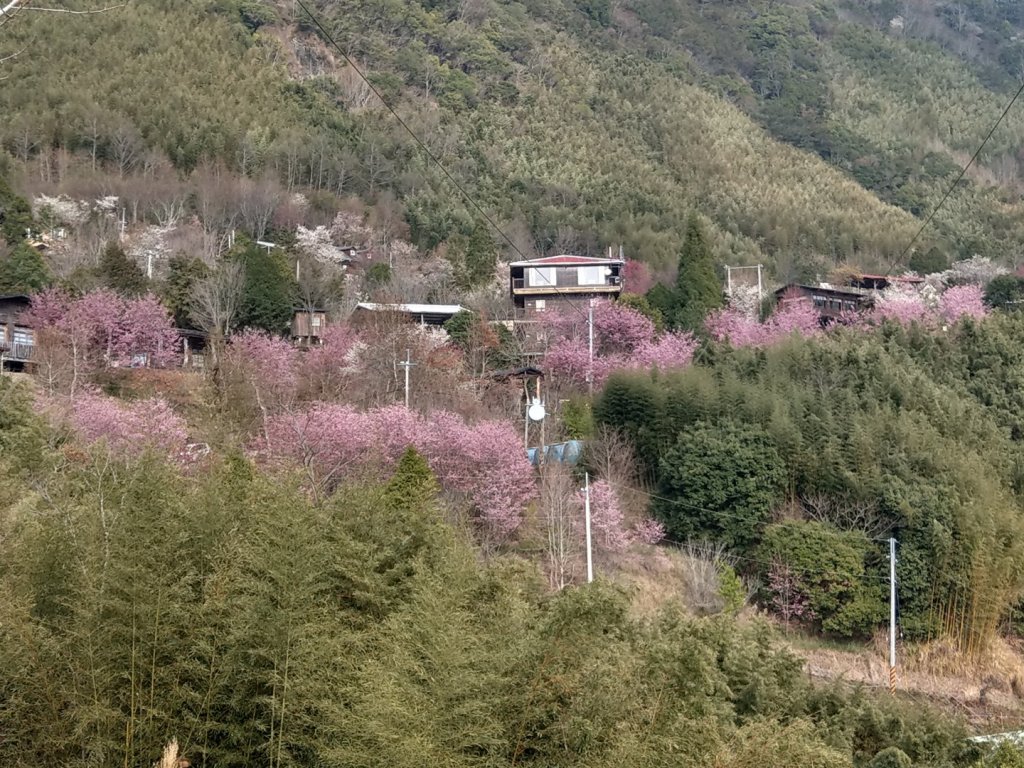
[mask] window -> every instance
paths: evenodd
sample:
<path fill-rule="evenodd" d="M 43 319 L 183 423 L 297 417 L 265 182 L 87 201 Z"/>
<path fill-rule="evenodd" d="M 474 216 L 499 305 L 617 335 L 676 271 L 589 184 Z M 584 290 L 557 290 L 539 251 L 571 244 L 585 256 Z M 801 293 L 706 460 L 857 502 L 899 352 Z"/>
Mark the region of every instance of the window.
<path fill-rule="evenodd" d="M 33 345 L 33 334 L 32 330 L 25 328 L 21 328 L 15 327 L 12 340 L 14 344 L 23 345 Z"/>
<path fill-rule="evenodd" d="M 529 269 L 528 274 L 528 285 L 531 287 L 554 287 L 556 283 L 555 267 L 534 267 Z"/>
<path fill-rule="evenodd" d="M 312 327 L 319 329 L 322 324 L 322 317 L 318 315 L 314 315 L 312 318 Z"/>
<path fill-rule="evenodd" d="M 544 311 L 546 307 L 546 300 L 540 299 L 536 301 L 534 306 L 536 311 Z"/>
<path fill-rule="evenodd" d="M 580 267 L 577 271 L 579 285 L 604 285 L 604 267 L 598 266 L 596 267 Z"/>

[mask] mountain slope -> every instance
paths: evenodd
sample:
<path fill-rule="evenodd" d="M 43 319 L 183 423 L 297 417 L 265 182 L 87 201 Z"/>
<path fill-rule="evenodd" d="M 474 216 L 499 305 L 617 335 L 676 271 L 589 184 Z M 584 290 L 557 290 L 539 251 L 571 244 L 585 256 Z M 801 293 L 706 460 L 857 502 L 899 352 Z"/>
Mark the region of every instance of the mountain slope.
<path fill-rule="evenodd" d="M 632 255 L 664 268 L 673 264 L 685 215 L 694 207 L 710 217 L 719 258 L 726 263 L 768 263 L 783 278 L 821 272 L 842 261 L 881 269 L 895 260 L 1002 106 L 1009 77 L 992 75 L 993 53 L 983 51 L 966 67 L 941 44 L 878 31 L 881 4 L 856 6 L 858 14 L 831 2 L 620 2 L 426 2 L 331 0 L 316 9 L 328 28 L 443 162 L 500 219 L 524 251 L 597 250 L 621 241 Z M 25 13 L 0 33 L 1 49 L 28 51 L 6 64 L 0 107 L 12 117 L 1 130 L 10 170 L 33 188 L 72 190 L 82 178 L 147 176 L 157 184 L 214 160 L 249 176 L 271 175 L 287 185 L 373 200 L 390 190 L 421 249 L 455 241 L 473 231 L 473 215 L 357 77 L 292 4 L 228 0 L 140 0 L 115 12 L 66 20 Z M 920 247 L 938 246 L 950 256 L 1003 255 L 1019 237 L 1016 151 L 1024 120 L 1013 115 L 967 188 L 956 193 Z M 168 158 L 174 170 L 163 169 L 155 152 Z"/>

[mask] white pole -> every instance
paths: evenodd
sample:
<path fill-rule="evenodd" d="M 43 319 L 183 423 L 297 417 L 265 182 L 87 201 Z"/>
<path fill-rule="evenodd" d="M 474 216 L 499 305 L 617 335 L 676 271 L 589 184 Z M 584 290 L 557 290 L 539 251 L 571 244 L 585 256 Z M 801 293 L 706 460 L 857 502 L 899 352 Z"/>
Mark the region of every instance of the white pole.
<path fill-rule="evenodd" d="M 153 272 L 153 258 L 152 253 L 147 253 L 147 279 L 152 280 Z"/>
<path fill-rule="evenodd" d="M 727 272 L 727 287 L 726 294 L 731 297 L 732 295 L 731 270 L 731 266 L 730 268 L 727 264 L 725 268 Z"/>
<path fill-rule="evenodd" d="M 591 513 L 590 496 L 589 473 L 585 473 L 585 522 L 586 544 L 587 582 L 589 583 L 593 582 L 592 542 L 591 529 Z"/>
<path fill-rule="evenodd" d="M 588 386 L 588 390 L 591 395 L 593 394 L 593 370 L 594 348 L 593 308 L 594 299 L 590 299 L 588 303 L 588 369 L 587 374 Z"/>
<path fill-rule="evenodd" d="M 895 694 L 896 686 L 896 568 L 896 538 L 889 538 L 890 578 L 890 616 L 889 639 L 889 662 L 890 672 L 889 686 L 891 694 Z"/>
<path fill-rule="evenodd" d="M 405 393 L 405 406 L 408 410 L 409 404 L 409 373 L 411 365 L 411 352 L 407 348 L 407 356 L 404 364 L 405 374 L 404 395 Z"/>
<path fill-rule="evenodd" d="M 762 265 L 758 264 L 757 268 L 758 272 L 758 290 L 759 302 L 763 300 L 763 290 L 762 269 Z"/>

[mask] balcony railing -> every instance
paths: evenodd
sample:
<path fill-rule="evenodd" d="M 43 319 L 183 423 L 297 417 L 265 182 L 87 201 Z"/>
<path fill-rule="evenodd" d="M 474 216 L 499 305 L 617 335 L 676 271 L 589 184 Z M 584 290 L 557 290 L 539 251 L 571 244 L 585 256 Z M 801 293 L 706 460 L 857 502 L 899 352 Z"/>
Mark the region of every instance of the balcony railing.
<path fill-rule="evenodd" d="M 620 277 L 610 276 L 605 282 L 597 284 L 560 284 L 552 285 L 543 281 L 538 285 L 529 284 L 525 278 L 512 278 L 512 287 L 514 291 L 531 290 L 539 292 L 574 292 L 578 293 L 595 292 L 603 292 L 620 289 L 621 285 Z"/>
<path fill-rule="evenodd" d="M 32 360 L 35 345 L 31 344 L 14 342 L 0 342 L 0 353 L 5 359 L 17 362 L 28 362 Z"/>

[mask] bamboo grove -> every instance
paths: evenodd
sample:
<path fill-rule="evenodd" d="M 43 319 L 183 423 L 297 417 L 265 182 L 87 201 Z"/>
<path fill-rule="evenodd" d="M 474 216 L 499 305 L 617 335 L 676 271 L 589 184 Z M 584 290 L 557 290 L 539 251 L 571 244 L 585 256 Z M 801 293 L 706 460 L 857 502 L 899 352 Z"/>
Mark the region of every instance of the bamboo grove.
<path fill-rule="evenodd" d="M 838 605 L 822 603 L 812 624 L 846 637 L 868 634 L 885 616 L 886 536 L 898 538 L 901 626 L 907 638 L 947 638 L 967 654 L 977 654 L 1012 615 L 1024 589 L 1024 521 L 1021 516 L 1022 464 L 1019 388 L 1024 365 L 1014 340 L 1024 325 L 1019 315 L 998 315 L 980 323 L 969 321 L 935 332 L 886 324 L 874 334 L 838 331 L 815 341 L 797 339 L 763 351 L 707 346 L 701 364 L 673 376 L 612 376 L 596 407 L 599 420 L 632 435 L 658 492 L 653 504 L 674 537 L 706 536 L 728 541 L 751 558 L 750 571 L 766 577 L 773 562 L 812 571 L 801 581 L 811 605 L 837 590 L 854 587 Z M 841 570 L 819 554 L 829 550 L 854 552 L 852 570 Z"/>

